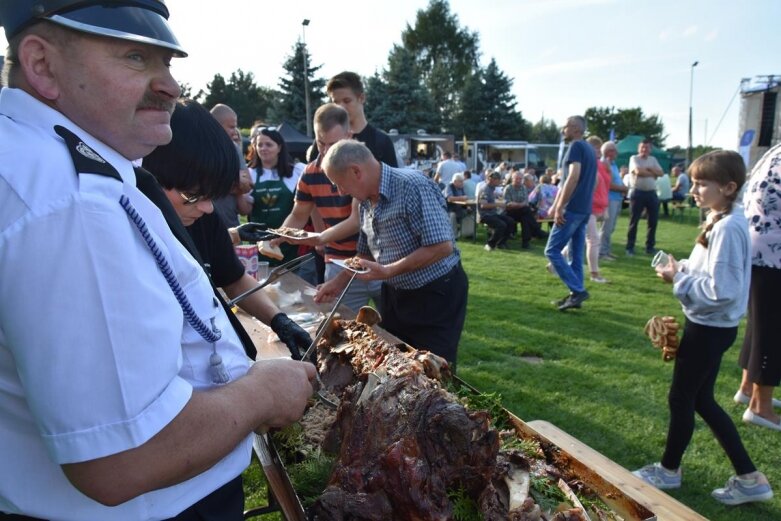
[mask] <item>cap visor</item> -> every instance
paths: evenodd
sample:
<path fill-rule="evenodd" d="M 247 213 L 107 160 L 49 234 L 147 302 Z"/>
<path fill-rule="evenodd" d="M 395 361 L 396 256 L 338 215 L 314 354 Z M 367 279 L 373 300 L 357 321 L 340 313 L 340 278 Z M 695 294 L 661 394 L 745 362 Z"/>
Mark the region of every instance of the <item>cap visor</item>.
<path fill-rule="evenodd" d="M 171 50 L 181 57 L 186 57 L 187 53 L 183 50 L 164 17 L 155 11 L 133 6 L 112 6 L 94 5 L 68 12 L 51 16 L 49 20 L 55 23 L 83 32 L 163 47 Z"/>

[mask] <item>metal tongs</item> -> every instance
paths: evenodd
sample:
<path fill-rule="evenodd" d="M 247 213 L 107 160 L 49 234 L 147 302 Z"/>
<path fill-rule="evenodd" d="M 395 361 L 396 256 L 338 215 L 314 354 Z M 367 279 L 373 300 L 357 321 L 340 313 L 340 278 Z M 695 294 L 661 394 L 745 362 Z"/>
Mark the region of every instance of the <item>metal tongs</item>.
<path fill-rule="evenodd" d="M 353 271 L 350 279 L 335 303 L 332 309 L 326 319 L 319 326 L 314 339 L 302 357 L 304 361 L 308 360 L 320 339 L 322 338 L 336 313 L 338 308 L 349 289 L 357 273 L 358 272 Z"/>
<path fill-rule="evenodd" d="M 232 307 L 250 295 L 270 284 L 278 280 L 285 275 L 299 268 L 304 264 L 314 258 L 314 253 L 308 253 L 273 268 L 270 272 L 267 278 L 256 286 L 239 295 L 227 303 L 228 307 Z"/>
<path fill-rule="evenodd" d="M 353 271 L 350 279 L 335 303 L 331 311 L 324 321 L 320 325 L 314 339 L 302 357 L 301 361 L 308 361 L 310 358 L 317 344 L 327 330 L 336 313 L 338 308 L 349 289 L 357 273 Z M 327 398 L 320 389 L 325 387 L 320 377 L 319 373 L 316 369 L 316 380 L 320 387 L 316 392 L 317 398 L 325 405 L 330 408 L 336 409 L 338 405 Z"/>

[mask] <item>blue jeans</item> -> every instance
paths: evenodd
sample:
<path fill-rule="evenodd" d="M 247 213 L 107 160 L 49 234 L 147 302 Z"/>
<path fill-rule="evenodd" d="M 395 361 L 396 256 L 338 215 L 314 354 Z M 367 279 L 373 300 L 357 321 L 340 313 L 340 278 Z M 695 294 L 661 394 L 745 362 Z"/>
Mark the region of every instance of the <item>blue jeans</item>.
<path fill-rule="evenodd" d="M 604 222 L 601 231 L 601 236 L 600 255 L 612 254 L 611 247 L 611 237 L 616 225 L 618 217 L 621 212 L 623 200 L 613 200 L 609 200 L 608 214 L 607 218 Z"/>
<path fill-rule="evenodd" d="M 577 293 L 585 291 L 583 276 L 583 268 L 586 228 L 590 215 L 565 211 L 564 218 L 566 223 L 562 226 L 555 224 L 550 233 L 545 251 L 545 255 L 551 263 L 562 281 L 571 291 Z M 571 241 L 569 250 L 572 261 L 568 263 L 562 254 L 562 249 Z"/>

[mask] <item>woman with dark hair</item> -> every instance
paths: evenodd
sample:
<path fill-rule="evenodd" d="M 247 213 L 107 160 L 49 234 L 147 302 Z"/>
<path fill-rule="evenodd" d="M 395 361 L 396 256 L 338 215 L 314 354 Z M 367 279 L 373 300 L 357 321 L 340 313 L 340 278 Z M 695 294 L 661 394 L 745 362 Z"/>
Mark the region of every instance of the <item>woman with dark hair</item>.
<path fill-rule="evenodd" d="M 172 141 L 168 144 L 157 148 L 143 160 L 143 166 L 157 178 L 173 208 L 190 236 L 203 265 L 215 286 L 222 288 L 229 298 L 234 298 L 257 285 L 257 281 L 247 273 L 235 253 L 231 239 L 220 217 L 214 213 L 213 199 L 227 195 L 238 178 L 238 158 L 233 143 L 216 119 L 198 103 L 192 100 L 179 100 L 171 117 Z M 300 350 L 306 350 L 311 340 L 309 334 L 278 309 L 261 290 L 244 299 L 239 305 L 242 309 L 270 326 L 290 350 L 294 358 L 300 359 Z"/>
<path fill-rule="evenodd" d="M 255 153 L 249 165 L 254 185 L 252 192 L 253 202 L 253 209 L 250 217 L 253 222 L 264 223 L 271 228 L 278 228 L 293 209 L 295 188 L 305 166 L 300 163 L 292 164 L 284 139 L 275 127 L 259 127 L 252 137 Z M 284 243 L 281 247 L 285 259 L 276 263 L 285 262 L 294 258 L 297 252 L 297 246 Z"/>

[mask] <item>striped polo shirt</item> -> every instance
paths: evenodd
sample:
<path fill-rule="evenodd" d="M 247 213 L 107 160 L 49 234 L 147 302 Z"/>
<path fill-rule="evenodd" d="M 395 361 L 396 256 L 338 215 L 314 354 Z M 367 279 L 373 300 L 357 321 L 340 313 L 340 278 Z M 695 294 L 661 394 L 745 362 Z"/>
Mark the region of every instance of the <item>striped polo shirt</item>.
<path fill-rule="evenodd" d="M 295 200 L 310 203 L 314 203 L 327 229 L 341 222 L 350 216 L 352 208 L 352 196 L 339 194 L 336 186 L 332 184 L 320 167 L 318 159 L 307 165 L 298 183 L 295 196 Z M 335 259 L 343 259 L 355 256 L 358 233 L 343 240 L 328 243 L 325 248 L 325 262 Z"/>

